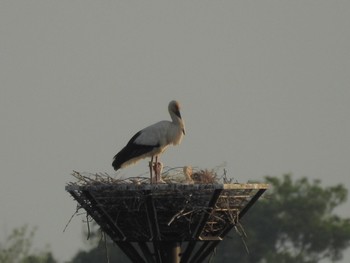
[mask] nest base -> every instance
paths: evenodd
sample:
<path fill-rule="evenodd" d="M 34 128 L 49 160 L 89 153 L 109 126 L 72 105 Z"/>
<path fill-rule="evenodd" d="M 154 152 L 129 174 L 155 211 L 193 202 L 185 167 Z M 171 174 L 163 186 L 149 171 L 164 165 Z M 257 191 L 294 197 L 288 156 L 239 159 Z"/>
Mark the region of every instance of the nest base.
<path fill-rule="evenodd" d="M 202 262 L 214 249 L 230 230 L 239 224 L 240 220 L 265 191 L 269 186 L 265 184 L 144 184 L 139 185 L 127 183 L 121 184 L 95 183 L 82 185 L 71 183 L 65 188 L 86 212 L 92 217 L 101 228 L 124 252 L 134 262 L 179 262 L 181 257 L 181 262 Z"/>

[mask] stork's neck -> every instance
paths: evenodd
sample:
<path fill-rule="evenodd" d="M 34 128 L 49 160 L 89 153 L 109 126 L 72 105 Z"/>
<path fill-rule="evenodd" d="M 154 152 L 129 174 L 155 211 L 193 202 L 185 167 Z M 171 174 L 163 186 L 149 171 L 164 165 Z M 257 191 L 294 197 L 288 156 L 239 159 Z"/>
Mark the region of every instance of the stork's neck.
<path fill-rule="evenodd" d="M 172 121 L 173 125 L 174 123 L 175 125 L 180 127 L 183 132 L 184 134 L 185 132 L 184 122 L 181 117 L 177 116 L 174 112 L 170 111 L 169 111 Z"/>
<path fill-rule="evenodd" d="M 171 117 L 173 123 L 177 125 L 183 123 L 182 118 L 178 117 L 174 112 L 170 111 L 169 112 L 169 113 Z"/>

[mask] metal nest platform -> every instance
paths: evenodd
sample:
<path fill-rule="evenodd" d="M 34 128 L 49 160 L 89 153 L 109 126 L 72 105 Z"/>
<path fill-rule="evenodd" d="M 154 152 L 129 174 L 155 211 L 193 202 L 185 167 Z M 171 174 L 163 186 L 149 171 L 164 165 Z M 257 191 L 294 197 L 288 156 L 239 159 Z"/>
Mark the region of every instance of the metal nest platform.
<path fill-rule="evenodd" d="M 121 249 L 133 262 L 203 262 L 231 229 L 239 225 L 239 221 L 266 190 L 269 186 L 265 184 L 184 184 L 180 183 L 164 184 L 142 184 L 97 182 L 80 184 L 73 183 L 67 184 L 66 189 L 86 212 L 92 217 L 101 228 Z"/>

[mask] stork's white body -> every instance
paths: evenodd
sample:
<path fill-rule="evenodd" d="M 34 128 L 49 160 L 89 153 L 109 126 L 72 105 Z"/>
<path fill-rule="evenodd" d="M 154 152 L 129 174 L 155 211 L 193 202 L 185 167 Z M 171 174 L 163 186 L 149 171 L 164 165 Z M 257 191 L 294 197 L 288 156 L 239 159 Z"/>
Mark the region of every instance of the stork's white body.
<path fill-rule="evenodd" d="M 160 155 L 170 144 L 176 145 L 180 143 L 185 132 L 184 122 L 183 121 L 179 109 L 179 103 L 175 101 L 170 101 L 168 108 L 172 121 L 161 121 L 143 129 L 134 135 L 123 149 L 118 154 L 114 156 L 113 166 L 115 170 L 125 167 L 147 157 L 152 157 Z"/>

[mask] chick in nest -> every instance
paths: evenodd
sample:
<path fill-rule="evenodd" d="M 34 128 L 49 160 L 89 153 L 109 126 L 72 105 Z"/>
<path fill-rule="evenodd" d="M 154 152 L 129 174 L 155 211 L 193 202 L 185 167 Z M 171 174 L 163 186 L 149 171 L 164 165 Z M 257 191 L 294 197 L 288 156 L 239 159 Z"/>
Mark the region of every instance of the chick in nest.
<path fill-rule="evenodd" d="M 194 182 L 192 178 L 193 171 L 191 166 L 184 166 L 183 168 L 183 172 L 185 176 L 186 182 L 186 183 L 191 184 L 195 183 Z"/>
<path fill-rule="evenodd" d="M 215 180 L 216 174 L 212 171 L 210 171 L 206 169 L 205 170 L 201 170 L 192 174 L 192 178 L 195 183 L 208 184 L 216 183 L 216 178 Z"/>

